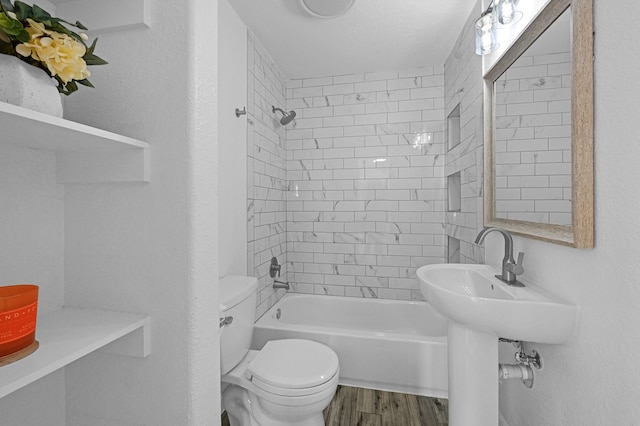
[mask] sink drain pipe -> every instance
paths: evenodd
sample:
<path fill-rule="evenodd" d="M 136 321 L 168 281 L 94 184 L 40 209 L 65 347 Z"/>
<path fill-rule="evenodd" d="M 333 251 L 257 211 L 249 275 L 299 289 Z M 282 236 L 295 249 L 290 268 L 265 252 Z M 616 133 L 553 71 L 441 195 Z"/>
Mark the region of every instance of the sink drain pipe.
<path fill-rule="evenodd" d="M 536 350 L 532 350 L 531 355 L 527 355 L 524 349 L 524 342 L 508 339 L 500 338 L 500 342 L 508 342 L 518 349 L 514 356 L 518 364 L 499 364 L 499 380 L 520 379 L 527 388 L 532 388 L 534 383 L 534 371 L 531 366 L 541 370 L 543 364 L 541 356 Z"/>
<path fill-rule="evenodd" d="M 499 364 L 499 380 L 517 379 L 521 380 L 526 387 L 531 388 L 534 382 L 534 374 L 533 370 L 530 365 L 520 364 Z"/>

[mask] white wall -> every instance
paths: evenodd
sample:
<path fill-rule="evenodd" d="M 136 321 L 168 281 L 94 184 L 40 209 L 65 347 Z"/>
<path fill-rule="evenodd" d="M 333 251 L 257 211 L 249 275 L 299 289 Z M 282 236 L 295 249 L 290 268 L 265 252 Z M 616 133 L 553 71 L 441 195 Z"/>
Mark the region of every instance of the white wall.
<path fill-rule="evenodd" d="M 43 151 L 27 150 L 17 147 L 2 145 L 0 149 L 0 216 L 0 233 L 2 240 L 0 247 L 0 286 L 25 283 L 35 284 L 39 286 L 39 315 L 60 308 L 64 303 L 64 186 L 56 184 L 56 169 L 55 154 Z"/>
<path fill-rule="evenodd" d="M 65 398 L 64 384 L 65 376 L 64 370 L 58 370 L 6 396 L 0 400 L 0 410 L 3 426 L 61 426 L 66 425 Z"/>
<path fill-rule="evenodd" d="M 640 233 L 640 222 L 636 217 L 640 207 L 638 192 L 637 166 L 640 155 L 640 129 L 637 125 L 640 94 L 637 78 L 640 58 L 636 53 L 640 37 L 634 25 L 640 14 L 640 3 L 625 1 L 615 7 L 595 1 L 595 169 L 596 247 L 591 250 L 579 250 L 523 238 L 515 238 L 515 248 L 525 252 L 525 275 L 534 282 L 580 307 L 580 315 L 574 337 L 565 345 L 552 346 L 533 344 L 527 347 L 537 349 L 544 358 L 545 368 L 537 374 L 535 387 L 529 391 L 517 382 L 501 385 L 500 409 L 509 425 L 517 426 L 564 425 L 636 425 L 640 415 L 639 397 L 640 369 L 636 368 L 640 342 L 640 336 L 637 329 L 640 322 L 640 294 L 637 277 L 640 272 L 638 237 Z M 497 266 L 500 262 L 502 248 L 500 238 L 487 239 L 487 262 Z M 501 362 L 512 361 L 513 347 L 503 348 Z"/>
<path fill-rule="evenodd" d="M 55 154 L 48 152 L 29 150 L 3 145 L 0 149 L 0 233 L 2 240 L 0 247 L 0 286 L 25 283 L 39 285 L 39 315 L 52 311 L 64 305 L 64 187 L 55 183 Z M 65 417 L 64 396 L 64 375 L 60 372 L 0 400 L 0 423 L 7 426 L 20 426 L 43 425 L 41 418 L 47 418 L 55 424 L 63 424 Z M 57 398 L 49 397 L 52 392 Z"/>
<path fill-rule="evenodd" d="M 218 31 L 219 39 L 224 41 L 219 45 L 219 80 L 224 83 L 219 85 L 218 108 L 220 112 L 218 131 L 219 135 L 218 177 L 219 183 L 219 237 L 220 277 L 230 274 L 241 275 L 247 274 L 247 218 L 245 213 L 247 208 L 247 146 L 246 142 L 247 116 L 236 117 L 235 108 L 243 109 L 247 102 L 247 28 L 226 0 L 219 0 L 219 24 Z"/>

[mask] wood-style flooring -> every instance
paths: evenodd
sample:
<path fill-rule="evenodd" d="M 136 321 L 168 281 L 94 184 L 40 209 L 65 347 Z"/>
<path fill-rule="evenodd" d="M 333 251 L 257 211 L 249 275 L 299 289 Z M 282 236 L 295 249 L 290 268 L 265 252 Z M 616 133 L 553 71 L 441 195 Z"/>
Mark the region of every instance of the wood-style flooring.
<path fill-rule="evenodd" d="M 343 386 L 339 386 L 335 396 L 331 403 L 324 411 L 325 426 L 448 426 L 448 403 L 447 399 L 431 398 L 407 394 L 387 392 L 361 388 Z M 222 426 L 230 426 L 225 412 L 222 418 Z"/>
<path fill-rule="evenodd" d="M 445 399 L 431 398 L 407 394 L 387 392 L 361 388 L 339 386 L 335 396 L 330 405 L 325 409 L 324 414 L 326 426 L 448 426 L 448 401 Z"/>

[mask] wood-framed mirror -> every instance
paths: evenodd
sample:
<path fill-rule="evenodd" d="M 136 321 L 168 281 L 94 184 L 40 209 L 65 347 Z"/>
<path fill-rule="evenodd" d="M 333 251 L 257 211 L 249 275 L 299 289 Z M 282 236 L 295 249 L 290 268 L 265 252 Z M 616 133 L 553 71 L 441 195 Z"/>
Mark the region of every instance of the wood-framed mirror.
<path fill-rule="evenodd" d="M 484 225 L 505 228 L 514 234 L 579 248 L 592 248 L 594 244 L 593 109 L 593 0 L 550 0 L 484 76 Z"/>

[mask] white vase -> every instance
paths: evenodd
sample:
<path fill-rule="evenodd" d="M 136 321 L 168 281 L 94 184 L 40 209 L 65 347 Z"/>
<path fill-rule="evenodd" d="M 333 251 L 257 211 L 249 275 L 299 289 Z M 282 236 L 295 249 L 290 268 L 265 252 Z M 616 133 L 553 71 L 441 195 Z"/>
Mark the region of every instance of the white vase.
<path fill-rule="evenodd" d="M 15 57 L 0 53 L 0 101 L 8 103 L 61 118 L 63 114 L 63 109 L 61 96 L 57 89 L 57 81 L 49 76 L 46 72 Z"/>

